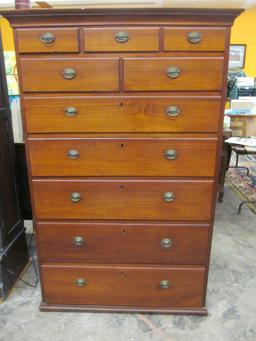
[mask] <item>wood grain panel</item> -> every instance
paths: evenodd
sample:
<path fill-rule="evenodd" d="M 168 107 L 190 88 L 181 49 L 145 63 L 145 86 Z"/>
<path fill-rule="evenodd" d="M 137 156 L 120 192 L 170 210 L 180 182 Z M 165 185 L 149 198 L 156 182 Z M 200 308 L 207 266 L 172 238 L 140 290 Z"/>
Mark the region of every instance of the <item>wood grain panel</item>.
<path fill-rule="evenodd" d="M 112 91 L 117 91 L 119 88 L 119 77 L 118 73 L 119 63 L 118 59 L 103 59 L 99 58 L 89 59 L 91 58 L 83 59 L 62 58 L 46 59 L 32 59 L 21 59 L 20 61 L 22 84 L 24 92 L 51 91 L 99 91 L 103 92 Z M 65 79 L 62 72 L 67 68 L 73 68 L 76 72 L 76 76 L 72 79 Z"/>
<path fill-rule="evenodd" d="M 24 101 L 24 111 L 28 133 L 49 132 L 147 132 L 217 132 L 218 130 L 220 111 L 220 99 L 216 98 L 174 97 L 161 96 L 139 97 L 84 97 L 73 96 L 69 94 L 67 97 L 40 97 L 25 96 Z M 170 116 L 165 113 L 168 106 L 176 106 L 180 112 L 178 116 Z M 75 107 L 78 113 L 73 117 L 69 117 L 65 115 L 65 107 Z"/>
<path fill-rule="evenodd" d="M 180 90 L 184 91 L 195 90 L 205 90 L 210 91 L 222 89 L 223 69 L 223 57 L 186 57 L 174 58 L 168 57 L 170 58 L 124 58 L 124 89 L 127 91 L 175 91 Z M 171 67 L 177 67 L 180 71 L 180 76 L 173 78 L 168 77 L 167 70 Z"/>
<path fill-rule="evenodd" d="M 202 27 L 191 26 L 187 27 L 164 27 L 164 50 L 167 51 L 224 51 L 226 41 L 227 29 L 223 27 Z M 188 39 L 188 34 L 192 32 L 196 32 L 200 33 L 201 37 L 201 41 L 197 43 L 191 43 Z"/>
<path fill-rule="evenodd" d="M 35 138 L 29 138 L 29 151 L 31 163 L 32 176 L 193 176 L 197 177 L 208 176 L 214 176 L 216 158 L 217 138 L 208 139 L 184 138 L 175 139 L 171 138 L 162 138 L 150 136 L 146 138 L 138 138 L 134 137 L 126 138 L 63 138 L 57 136 L 54 138 L 49 138 L 45 137 Z M 169 150 L 176 153 L 175 159 L 167 159 L 165 153 Z M 71 159 L 68 155 L 72 150 L 79 154 L 76 159 Z"/>
<path fill-rule="evenodd" d="M 119 223 L 114 222 L 106 223 L 87 223 L 47 222 L 47 223 L 37 223 L 37 237 L 40 247 L 40 257 L 42 263 L 56 262 L 101 263 L 126 263 L 130 264 L 143 263 L 147 264 L 201 265 L 205 265 L 207 260 L 208 238 L 209 226 L 187 225 L 175 225 L 164 223 L 149 223 L 145 224 Z M 161 243 L 166 238 L 171 239 L 171 247 L 165 249 Z M 83 244 L 77 247 L 74 243 L 74 237 L 83 237 Z"/>
<path fill-rule="evenodd" d="M 195 268 L 150 267 L 100 266 L 58 265 L 44 265 L 41 267 L 44 292 L 44 302 L 50 304 L 82 304 L 136 306 L 163 307 L 201 307 L 203 304 L 203 293 L 205 274 L 205 269 L 201 267 Z M 170 289 L 160 289 L 160 282 L 163 280 L 168 280 L 170 283 Z M 75 282 L 77 278 L 81 278 L 86 281 L 86 285 L 82 287 L 77 287 Z"/>
<path fill-rule="evenodd" d="M 38 219 L 93 219 L 91 220 L 104 219 L 159 220 L 195 220 L 206 221 L 210 219 L 213 184 L 212 180 L 199 181 L 193 180 L 129 180 L 125 179 L 113 180 L 109 179 L 61 180 L 35 180 L 34 178 L 33 183 L 35 210 Z M 164 192 L 170 192 L 174 193 L 175 197 L 174 201 L 166 203 L 163 199 Z M 71 201 L 70 196 L 72 192 L 78 192 L 81 196 L 81 200 L 75 203 Z"/>
<path fill-rule="evenodd" d="M 84 28 L 84 44 L 86 52 L 103 52 L 138 51 L 159 51 L 159 28 L 149 27 L 119 27 L 109 28 L 105 27 L 103 28 Z M 116 41 L 115 36 L 121 32 L 127 34 L 128 38 L 127 42 L 120 42 Z"/>
<path fill-rule="evenodd" d="M 18 52 L 23 53 L 45 53 L 68 52 L 79 52 L 78 37 L 78 28 L 64 28 L 48 27 L 50 28 L 22 29 L 17 29 Z M 46 33 L 53 33 L 55 40 L 51 43 L 45 43 L 41 41 L 41 36 Z"/>

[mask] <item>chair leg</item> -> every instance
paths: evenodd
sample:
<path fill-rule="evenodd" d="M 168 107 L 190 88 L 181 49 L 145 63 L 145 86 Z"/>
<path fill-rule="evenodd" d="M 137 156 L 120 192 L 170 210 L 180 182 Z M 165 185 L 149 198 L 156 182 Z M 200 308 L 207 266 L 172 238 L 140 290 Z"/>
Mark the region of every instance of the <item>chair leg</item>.
<path fill-rule="evenodd" d="M 224 189 L 225 188 L 221 189 L 220 188 L 218 198 L 218 202 L 221 203 L 223 202 L 224 193 Z"/>
<path fill-rule="evenodd" d="M 247 202 L 241 202 L 239 206 L 238 207 L 238 214 L 241 214 L 242 206 Z"/>
<path fill-rule="evenodd" d="M 238 167 L 238 163 L 239 159 L 237 158 L 239 158 L 239 154 L 237 152 L 236 154 L 236 161 L 235 166 Z"/>
<path fill-rule="evenodd" d="M 238 207 L 238 214 L 240 214 L 242 209 L 242 207 L 244 204 L 253 203 L 251 204 L 256 204 L 256 201 L 254 200 L 252 201 L 245 201 L 241 202 L 239 206 Z"/>

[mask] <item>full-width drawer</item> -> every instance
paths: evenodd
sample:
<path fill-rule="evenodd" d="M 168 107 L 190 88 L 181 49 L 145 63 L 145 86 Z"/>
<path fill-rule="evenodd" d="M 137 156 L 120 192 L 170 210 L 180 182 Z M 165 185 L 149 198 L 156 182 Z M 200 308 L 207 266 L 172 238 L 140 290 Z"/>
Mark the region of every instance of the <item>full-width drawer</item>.
<path fill-rule="evenodd" d="M 17 29 L 18 53 L 44 53 L 67 52 L 79 52 L 78 37 L 78 28 L 50 28 L 22 29 Z"/>
<path fill-rule="evenodd" d="M 42 263 L 56 262 L 103 263 L 120 263 L 137 264 L 135 263 L 186 265 L 205 265 L 207 261 L 207 257 L 209 230 L 209 225 L 175 225 L 164 223 L 144 223 L 140 224 L 136 223 L 118 223 L 114 222 L 106 223 L 100 223 L 54 222 L 50 223 L 46 222 L 37 224 L 37 238 L 40 251 L 40 258 Z"/>
<path fill-rule="evenodd" d="M 93 220 L 102 219 L 161 220 L 195 220 L 206 221 L 210 219 L 211 215 L 211 210 L 213 187 L 213 180 L 166 180 L 162 179 L 156 180 L 146 179 L 99 179 L 85 179 L 81 180 L 75 179 L 65 180 L 35 179 L 32 181 L 35 207 L 35 212 L 38 219 L 91 219 Z"/>
<path fill-rule="evenodd" d="M 218 132 L 220 112 L 220 98 L 208 97 L 203 97 L 199 98 L 186 96 L 182 97 L 161 96 L 141 97 L 105 97 L 73 96 L 69 94 L 67 97 L 45 97 L 25 96 L 24 101 L 24 108 L 27 130 L 29 133 L 48 132 L 156 132 Z"/>
<path fill-rule="evenodd" d="M 92 58 L 55 58 L 43 59 L 25 58 L 20 60 L 21 75 L 23 90 L 24 92 L 49 91 L 115 91 L 119 90 L 119 61 L 115 58 L 102 59 L 98 58 L 90 59 Z"/>
<path fill-rule="evenodd" d="M 223 65 L 224 57 L 172 57 L 164 58 L 124 58 L 124 89 L 127 91 L 162 91 L 199 90 L 216 91 L 222 89 L 223 81 Z"/>
<path fill-rule="evenodd" d="M 227 33 L 227 29 L 222 27 L 189 27 L 164 27 L 164 50 L 167 51 L 225 51 L 225 46 Z"/>
<path fill-rule="evenodd" d="M 101 138 L 97 137 L 81 138 L 64 138 L 56 136 L 49 138 L 47 136 L 32 138 L 28 141 L 32 175 L 35 176 L 193 176 L 197 177 L 206 176 L 212 177 L 215 173 L 217 138 L 179 138 L 157 137 L 153 135 L 146 137 L 135 137 L 117 138 L 113 137 Z"/>
<path fill-rule="evenodd" d="M 201 267 L 142 267 L 118 266 L 62 265 L 42 265 L 41 268 L 44 303 L 51 304 L 105 305 L 118 306 L 149 307 L 189 307 L 193 308 L 202 307 L 203 303 L 203 296 L 205 277 L 205 268 Z"/>
<path fill-rule="evenodd" d="M 105 27 L 103 28 L 85 28 L 83 32 L 84 32 L 84 50 L 87 52 L 106 52 L 131 51 L 159 51 L 159 28 L 151 27 L 119 27 L 109 28 Z"/>

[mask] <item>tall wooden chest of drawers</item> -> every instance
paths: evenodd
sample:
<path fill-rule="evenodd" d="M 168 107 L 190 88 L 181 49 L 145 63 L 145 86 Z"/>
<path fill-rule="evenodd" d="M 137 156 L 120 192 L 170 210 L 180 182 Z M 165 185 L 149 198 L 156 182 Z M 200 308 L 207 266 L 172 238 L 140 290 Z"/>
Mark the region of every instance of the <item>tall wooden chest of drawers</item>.
<path fill-rule="evenodd" d="M 239 10 L 216 10 L 154 9 L 41 10 L 11 11 L 4 13 L 14 28 L 22 102 L 24 124 L 39 258 L 43 301 L 40 309 L 45 311 L 64 310 L 138 311 L 206 314 L 205 301 L 215 203 L 223 113 L 225 99 L 230 27 Z"/>

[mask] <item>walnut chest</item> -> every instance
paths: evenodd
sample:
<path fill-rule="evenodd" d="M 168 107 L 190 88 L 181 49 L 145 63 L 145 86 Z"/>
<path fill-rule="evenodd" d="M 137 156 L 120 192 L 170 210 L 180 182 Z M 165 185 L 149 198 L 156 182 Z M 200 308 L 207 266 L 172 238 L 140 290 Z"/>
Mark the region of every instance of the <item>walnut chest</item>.
<path fill-rule="evenodd" d="M 222 140 L 222 125 L 226 88 L 230 27 L 239 10 L 155 9 L 32 10 L 7 12 L 3 13 L 14 29 L 22 103 L 23 118 L 41 277 L 42 297 L 41 311 L 68 310 L 134 311 L 206 314 L 205 302 L 219 162 L 219 152 Z"/>

